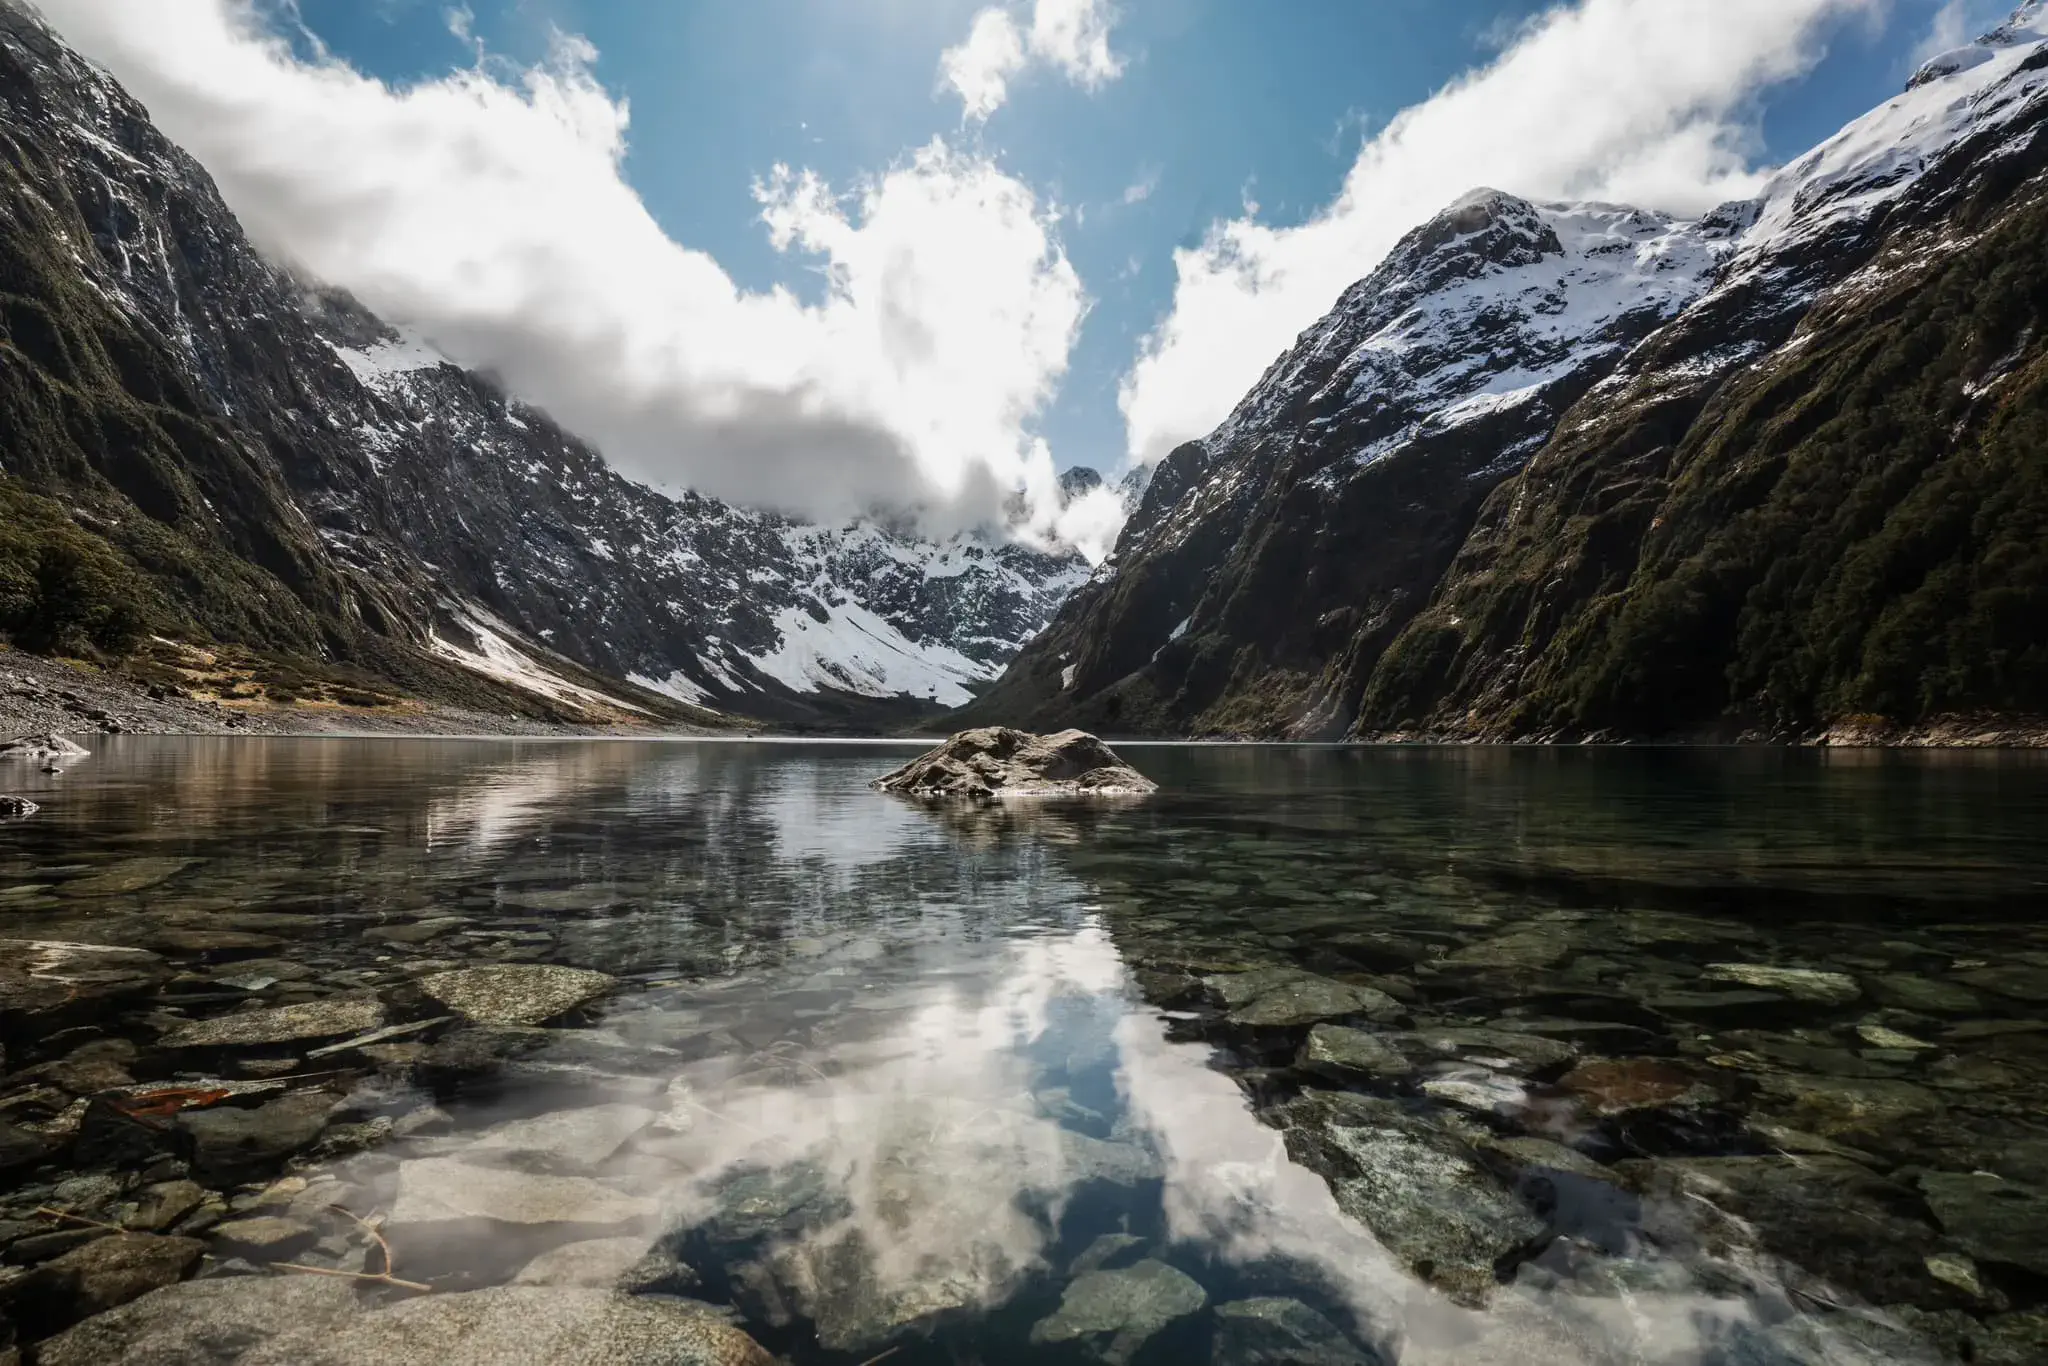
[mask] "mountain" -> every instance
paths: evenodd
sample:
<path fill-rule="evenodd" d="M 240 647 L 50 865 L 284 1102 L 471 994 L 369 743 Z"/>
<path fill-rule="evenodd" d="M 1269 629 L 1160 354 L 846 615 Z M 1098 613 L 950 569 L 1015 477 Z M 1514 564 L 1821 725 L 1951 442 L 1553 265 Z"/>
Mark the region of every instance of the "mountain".
<path fill-rule="evenodd" d="M 1605 204 L 1535 204 L 1492 190 L 1474 192 L 1413 233 L 1280 358 L 1216 431 L 1162 461 L 1110 557 L 963 719 L 1139 732 L 1359 738 L 1392 734 L 1491 739 L 1814 735 L 1834 726 L 1898 733 L 1960 717 L 2048 715 L 2048 369 L 2048 218 L 2041 172 L 2048 161 L 2048 22 L 2038 1 L 1977 43 L 1929 62 L 1907 91 L 1775 175 L 1759 196 L 1687 222 Z"/>
<path fill-rule="evenodd" d="M 291 679 L 270 692 L 410 694 L 569 719 L 707 720 L 706 711 L 790 723 L 857 727 L 915 718 L 968 700 L 1046 620 L 1087 569 L 1077 553 L 1043 553 L 988 533 L 931 539 L 879 518 L 831 528 L 632 483 L 551 420 L 340 295 L 262 258 L 200 168 L 152 127 L 144 110 L 14 0 L 0 0 L 0 634 L 30 648 L 151 653 L 184 666 L 192 657 L 151 637 L 240 652 L 257 675 Z"/>

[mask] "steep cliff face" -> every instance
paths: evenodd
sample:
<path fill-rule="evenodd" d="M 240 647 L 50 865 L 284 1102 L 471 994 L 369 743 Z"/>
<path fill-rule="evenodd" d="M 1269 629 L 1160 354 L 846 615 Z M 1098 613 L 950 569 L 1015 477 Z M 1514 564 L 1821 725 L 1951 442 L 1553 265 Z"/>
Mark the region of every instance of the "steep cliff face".
<path fill-rule="evenodd" d="M 535 698 L 574 710 L 599 694 L 633 715 L 702 717 L 701 708 L 784 721 L 855 725 L 907 718 L 966 701 L 1046 619 L 1086 569 L 1080 559 L 968 534 L 940 542 L 873 522 L 825 528 L 633 484 L 549 420 L 336 294 L 295 278 L 254 251 L 201 168 L 156 132 L 143 109 L 11 0 L 0 1 L 0 513 L 0 633 L 32 648 L 126 649 L 148 634 L 237 644 L 360 667 L 404 688 L 456 692 L 480 706 Z"/>
<path fill-rule="evenodd" d="M 1501 737 L 1804 732 L 1864 712 L 1904 725 L 1959 709 L 2041 710 L 2041 566 L 2029 548 L 2040 483 L 2035 427 L 2039 178 L 2048 53 L 2039 5 L 1975 45 L 1931 62 L 1909 91 L 1784 170 L 1759 197 L 1686 224 L 1607 206 L 1530 205 L 1490 191 L 1472 195 L 1412 235 L 1272 368 L 1217 433 L 1168 457 L 1110 560 L 969 715 L 977 721 L 1092 724 L 1112 730 L 1337 737 L 1405 732 Z"/>

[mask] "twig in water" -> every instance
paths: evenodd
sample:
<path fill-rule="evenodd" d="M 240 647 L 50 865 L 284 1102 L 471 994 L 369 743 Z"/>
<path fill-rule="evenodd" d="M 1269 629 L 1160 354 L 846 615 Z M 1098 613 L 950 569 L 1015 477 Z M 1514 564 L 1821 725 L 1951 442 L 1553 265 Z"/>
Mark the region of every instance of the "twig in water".
<path fill-rule="evenodd" d="M 860 1366 L 874 1366 L 899 1352 L 903 1348 L 899 1345 L 891 1347 L 861 1363 Z"/>
<path fill-rule="evenodd" d="M 120 1226 L 45 1207 L 38 1206 L 33 1213 L 37 1216 L 75 1223 L 119 1234 L 130 1231 Z"/>
<path fill-rule="evenodd" d="M 291 1263 L 273 1262 L 271 1266 L 275 1270 L 357 1280 L 427 1293 L 431 1293 L 434 1288 L 429 1285 L 397 1278 L 388 1273 L 363 1273 Z"/>

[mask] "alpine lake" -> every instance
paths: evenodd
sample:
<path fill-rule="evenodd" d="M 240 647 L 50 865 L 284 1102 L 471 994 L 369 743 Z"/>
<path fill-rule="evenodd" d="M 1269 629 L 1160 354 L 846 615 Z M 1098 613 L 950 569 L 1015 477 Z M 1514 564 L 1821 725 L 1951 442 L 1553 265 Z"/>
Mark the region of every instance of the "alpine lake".
<path fill-rule="evenodd" d="M 1147 798 L 926 808 L 868 788 L 917 744 L 106 737 L 56 774 L 17 765 L 0 783 L 44 810 L 0 826 L 0 1356 L 32 1363 L 580 1363 L 1219 1366 L 1815 1365 L 2048 1362 L 2048 763 L 2024 753 L 1119 746 L 1162 790 Z"/>

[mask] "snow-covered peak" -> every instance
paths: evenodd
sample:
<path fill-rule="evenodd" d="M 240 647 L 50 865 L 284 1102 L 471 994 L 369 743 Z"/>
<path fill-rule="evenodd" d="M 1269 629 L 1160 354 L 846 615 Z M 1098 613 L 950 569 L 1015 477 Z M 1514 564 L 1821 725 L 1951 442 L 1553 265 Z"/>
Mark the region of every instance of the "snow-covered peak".
<path fill-rule="evenodd" d="M 420 335 L 408 329 L 401 329 L 364 347 L 333 345 L 337 354 L 363 384 L 375 387 L 395 376 L 452 363 Z"/>
<path fill-rule="evenodd" d="M 2009 129 L 2023 137 L 2040 111 L 2048 84 L 2043 45 L 2048 43 L 2048 5 L 2034 0 L 2001 26 L 1969 46 L 1934 58 L 1916 75 L 1909 89 L 1857 120 L 1774 175 L 1759 198 L 1755 226 L 1744 236 L 1742 256 L 1747 263 L 1781 251 L 1798 241 L 1871 220 L 1878 211 L 1902 199 L 1951 152 L 1968 142 Z M 1992 161 L 2006 150 L 1995 142 L 1972 149 L 1972 162 Z"/>

